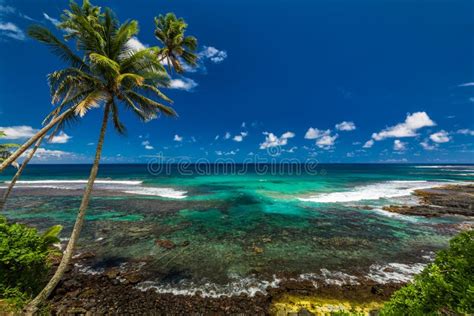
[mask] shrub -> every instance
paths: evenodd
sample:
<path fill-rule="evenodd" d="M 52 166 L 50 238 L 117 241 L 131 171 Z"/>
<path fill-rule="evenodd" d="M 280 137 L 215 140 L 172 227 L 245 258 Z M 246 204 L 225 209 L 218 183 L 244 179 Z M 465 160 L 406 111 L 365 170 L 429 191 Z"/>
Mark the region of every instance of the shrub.
<path fill-rule="evenodd" d="M 5 218 L 0 216 L 0 299 L 10 299 L 17 305 L 38 292 L 43 285 L 48 273 L 49 265 L 49 255 L 58 251 L 50 246 L 60 241 L 57 237 L 62 228 L 60 225 L 51 227 L 44 234 L 40 235 L 35 228 L 31 228 L 17 223 L 9 224 Z"/>
<path fill-rule="evenodd" d="M 426 267 L 410 284 L 397 291 L 385 305 L 381 312 L 382 315 L 410 315 L 457 314 L 469 314 L 474 313 L 474 230 L 462 232 L 451 240 L 449 248 L 438 252 L 434 262 Z"/>

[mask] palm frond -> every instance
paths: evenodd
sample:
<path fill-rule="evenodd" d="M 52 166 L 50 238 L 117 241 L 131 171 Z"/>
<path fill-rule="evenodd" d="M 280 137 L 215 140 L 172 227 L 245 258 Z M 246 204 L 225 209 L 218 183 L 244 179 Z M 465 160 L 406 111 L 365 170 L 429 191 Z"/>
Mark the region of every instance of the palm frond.
<path fill-rule="evenodd" d="M 86 96 L 76 107 L 74 111 L 76 115 L 83 117 L 89 109 L 96 107 L 99 107 L 99 103 L 106 100 L 108 96 L 107 95 L 103 90 L 95 90 Z"/>
<path fill-rule="evenodd" d="M 65 61 L 69 62 L 72 66 L 80 68 L 86 66 L 82 59 L 74 54 L 67 45 L 62 42 L 55 36 L 46 28 L 38 25 L 33 25 L 28 30 L 28 35 L 33 38 L 49 46 L 52 52 Z"/>

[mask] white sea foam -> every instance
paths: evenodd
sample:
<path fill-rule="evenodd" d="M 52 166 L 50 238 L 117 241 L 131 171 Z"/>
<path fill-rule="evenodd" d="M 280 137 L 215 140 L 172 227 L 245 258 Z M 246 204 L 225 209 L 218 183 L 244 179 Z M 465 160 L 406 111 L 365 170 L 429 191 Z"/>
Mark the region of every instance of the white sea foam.
<path fill-rule="evenodd" d="M 258 280 L 253 277 L 246 277 L 244 278 L 234 277 L 232 282 L 224 285 L 219 285 L 209 282 L 202 285 L 197 285 L 189 281 L 183 281 L 177 284 L 162 284 L 157 282 L 147 281 L 139 283 L 136 287 L 140 290 L 145 291 L 151 289 L 159 293 L 162 293 L 178 295 L 194 295 L 200 292 L 202 297 L 209 297 L 216 298 L 220 297 L 237 296 L 243 294 L 253 297 L 259 292 L 266 294 L 266 290 L 269 288 L 276 288 L 280 283 L 282 281 L 274 276 L 272 280 Z"/>
<path fill-rule="evenodd" d="M 167 187 L 158 187 L 144 186 L 142 181 L 136 180 L 120 180 L 98 179 L 94 183 L 95 188 L 99 189 L 138 195 L 157 196 L 166 198 L 177 199 L 182 199 L 187 197 L 186 193 L 188 192 Z M 31 181 L 17 181 L 17 188 L 41 188 L 67 190 L 74 190 L 83 189 L 88 180 L 35 180 Z M 5 184 L 9 184 L 9 182 L 4 182 Z"/>
<path fill-rule="evenodd" d="M 176 190 L 171 188 L 146 187 L 141 187 L 135 189 L 122 191 L 125 193 L 141 195 L 158 196 L 175 199 L 182 199 L 187 197 L 187 192 L 185 191 Z"/>
<path fill-rule="evenodd" d="M 304 201 L 323 203 L 332 203 L 355 202 L 366 200 L 376 200 L 384 198 L 391 198 L 409 196 L 414 191 L 420 189 L 427 189 L 436 186 L 442 185 L 447 183 L 441 182 L 415 181 L 388 181 L 386 182 L 375 183 L 370 185 L 356 186 L 352 191 L 343 191 L 319 194 L 307 197 L 300 197 L 299 200 Z"/>
<path fill-rule="evenodd" d="M 367 278 L 381 284 L 390 283 L 403 283 L 411 281 L 413 279 L 414 275 L 420 273 L 424 268 L 427 265 L 423 263 L 408 264 L 396 263 L 390 263 L 384 265 L 374 264 L 370 266 L 370 271 Z"/>
<path fill-rule="evenodd" d="M 388 211 L 386 211 L 382 209 L 373 209 L 374 212 L 387 217 L 394 218 L 411 222 L 417 222 L 421 219 L 415 216 L 409 216 L 396 213 Z"/>

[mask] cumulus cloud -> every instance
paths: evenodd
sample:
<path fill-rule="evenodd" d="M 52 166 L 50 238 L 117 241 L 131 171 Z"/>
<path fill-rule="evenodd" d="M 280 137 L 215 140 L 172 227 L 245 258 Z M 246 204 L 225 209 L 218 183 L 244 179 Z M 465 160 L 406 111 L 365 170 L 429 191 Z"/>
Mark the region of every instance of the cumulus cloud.
<path fill-rule="evenodd" d="M 183 137 L 178 135 L 177 133 L 175 136 L 174 134 L 174 138 L 173 140 L 177 142 L 181 142 L 183 141 Z"/>
<path fill-rule="evenodd" d="M 432 134 L 431 134 L 429 138 L 434 142 L 437 143 L 445 143 L 450 141 L 450 138 L 448 132 L 442 130 L 436 133 Z"/>
<path fill-rule="evenodd" d="M 260 149 L 266 149 L 272 147 L 283 146 L 287 145 L 288 141 L 288 139 L 292 138 L 296 135 L 292 132 L 287 132 L 283 133 L 280 137 L 278 137 L 274 134 L 269 132 L 266 132 L 262 133 L 266 136 L 264 142 L 260 144 Z"/>
<path fill-rule="evenodd" d="M 137 37 L 133 37 L 129 39 L 126 44 L 127 48 L 135 52 L 141 51 L 142 50 L 146 48 L 147 46 L 142 43 Z"/>
<path fill-rule="evenodd" d="M 32 126 L 26 126 L 24 125 L 22 126 L 0 127 L 0 131 L 3 131 L 5 134 L 4 139 L 16 139 L 29 138 L 36 134 L 38 130 L 31 127 Z"/>
<path fill-rule="evenodd" d="M 401 141 L 397 139 L 398 140 L 395 140 L 393 145 L 393 149 L 397 151 L 402 151 L 406 150 L 406 145 L 407 143 Z"/>
<path fill-rule="evenodd" d="M 233 138 L 234 141 L 238 142 L 242 142 L 243 140 L 243 136 L 241 135 L 235 135 Z"/>
<path fill-rule="evenodd" d="M 49 141 L 50 143 L 63 144 L 68 142 L 72 137 L 61 131 L 58 135 L 56 135 Z"/>
<path fill-rule="evenodd" d="M 364 143 L 363 148 L 371 148 L 374 144 L 374 140 L 371 139 Z"/>
<path fill-rule="evenodd" d="M 78 155 L 72 152 L 68 152 L 59 150 L 51 150 L 40 147 L 41 148 L 38 148 L 35 154 L 33 159 L 35 160 L 44 161 L 60 161 L 67 158 L 67 159 L 71 159 L 78 158 Z M 23 158 L 27 156 L 31 153 L 32 149 L 28 149 L 28 150 L 24 152 L 21 156 Z"/>
<path fill-rule="evenodd" d="M 335 125 L 335 128 L 340 131 L 352 131 L 356 129 L 354 122 L 350 121 L 344 121 Z"/>
<path fill-rule="evenodd" d="M 220 50 L 214 47 L 210 46 L 204 46 L 204 49 L 199 53 L 199 57 L 208 59 L 215 63 L 220 63 L 226 59 L 227 57 L 227 52 L 223 50 Z"/>
<path fill-rule="evenodd" d="M 312 139 L 310 140 L 316 139 L 315 143 L 319 148 L 328 149 L 335 145 L 335 141 L 339 136 L 338 134 L 332 135 L 331 134 L 331 130 L 327 129 L 328 130 L 322 130 L 315 128 L 310 127 L 305 134 L 305 139 Z"/>
<path fill-rule="evenodd" d="M 230 139 L 231 138 L 231 134 L 228 132 L 226 132 L 224 136 L 224 139 Z"/>
<path fill-rule="evenodd" d="M 189 91 L 193 90 L 194 88 L 198 86 L 198 83 L 193 80 L 189 78 L 184 78 L 184 77 L 180 79 L 174 79 L 170 80 L 170 83 L 168 88 L 172 89 L 176 89 L 180 90 Z"/>
<path fill-rule="evenodd" d="M 407 114 L 405 121 L 396 125 L 385 129 L 378 133 L 373 133 L 372 138 L 377 141 L 379 141 L 388 138 L 392 138 L 413 137 L 418 136 L 417 132 L 420 128 L 433 126 L 437 125 L 429 117 L 426 112 L 416 112 L 412 114 Z"/>
<path fill-rule="evenodd" d="M 244 138 L 248 135 L 248 132 L 242 132 L 238 135 L 235 135 L 233 138 L 234 141 L 238 142 L 242 142 Z"/>
<path fill-rule="evenodd" d="M 154 148 L 147 139 L 146 141 L 144 141 L 141 143 L 144 148 L 148 150 L 153 150 Z"/>

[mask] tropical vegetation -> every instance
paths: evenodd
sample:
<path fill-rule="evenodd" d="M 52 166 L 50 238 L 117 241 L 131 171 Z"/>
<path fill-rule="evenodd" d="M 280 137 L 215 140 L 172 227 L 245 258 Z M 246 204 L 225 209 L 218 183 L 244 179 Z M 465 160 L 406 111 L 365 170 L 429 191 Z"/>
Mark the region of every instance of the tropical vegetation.
<path fill-rule="evenodd" d="M 426 267 L 421 274 L 417 275 L 413 282 L 396 292 L 385 305 L 381 313 L 383 315 L 436 315 L 443 314 L 447 315 L 470 314 L 474 314 L 474 230 L 462 232 L 451 240 L 449 248 L 438 252 L 434 262 Z"/>
<path fill-rule="evenodd" d="M 43 234 L 39 234 L 37 230 L 18 223 L 8 223 L 6 219 L 0 216 L 0 299 L 5 299 L 12 305 L 19 306 L 34 295 L 36 295 L 47 280 L 47 275 L 50 268 L 50 259 L 52 255 L 60 254 L 57 248 L 52 247 L 52 245 L 59 242 L 58 235 L 61 230 L 61 226 L 54 226 L 48 229 Z"/>
<path fill-rule="evenodd" d="M 126 130 L 119 113 L 121 106 L 145 122 L 155 118 L 162 114 L 175 117 L 175 112 L 171 107 L 155 100 L 160 99 L 168 103 L 173 103 L 160 89 L 169 85 L 170 78 L 163 65 L 165 59 L 178 72 L 183 72 L 181 60 L 190 66 L 195 66 L 197 57 L 192 53 L 197 45 L 196 38 L 183 36 L 187 26 L 184 21 L 168 13 L 162 23 L 157 21 L 157 31 L 164 48 L 154 47 L 137 49 L 129 43 L 138 33 L 138 22 L 133 20 L 120 24 L 112 11 L 93 6 L 88 0 L 84 0 L 82 7 L 71 1 L 70 10 L 65 11 L 57 27 L 64 32 L 64 42 L 43 26 L 32 26 L 28 32 L 31 37 L 49 46 L 55 54 L 67 63 L 67 67 L 51 73 L 48 77 L 53 103 L 57 104 L 56 108 L 47 118 L 47 124 L 0 165 L 0 171 L 4 169 L 35 143 L 37 148 L 47 133 L 54 128 L 53 135 L 67 123 L 81 118 L 93 108 L 103 108 L 103 113 L 94 160 L 72 233 L 60 264 L 54 275 L 45 287 L 28 305 L 25 311 L 30 314 L 35 313 L 38 308 L 51 293 L 64 274 L 71 259 L 84 222 L 93 187 L 97 174 L 109 119 L 118 133 L 124 134 Z M 73 51 L 67 44 L 68 39 L 74 41 L 77 52 Z"/>

